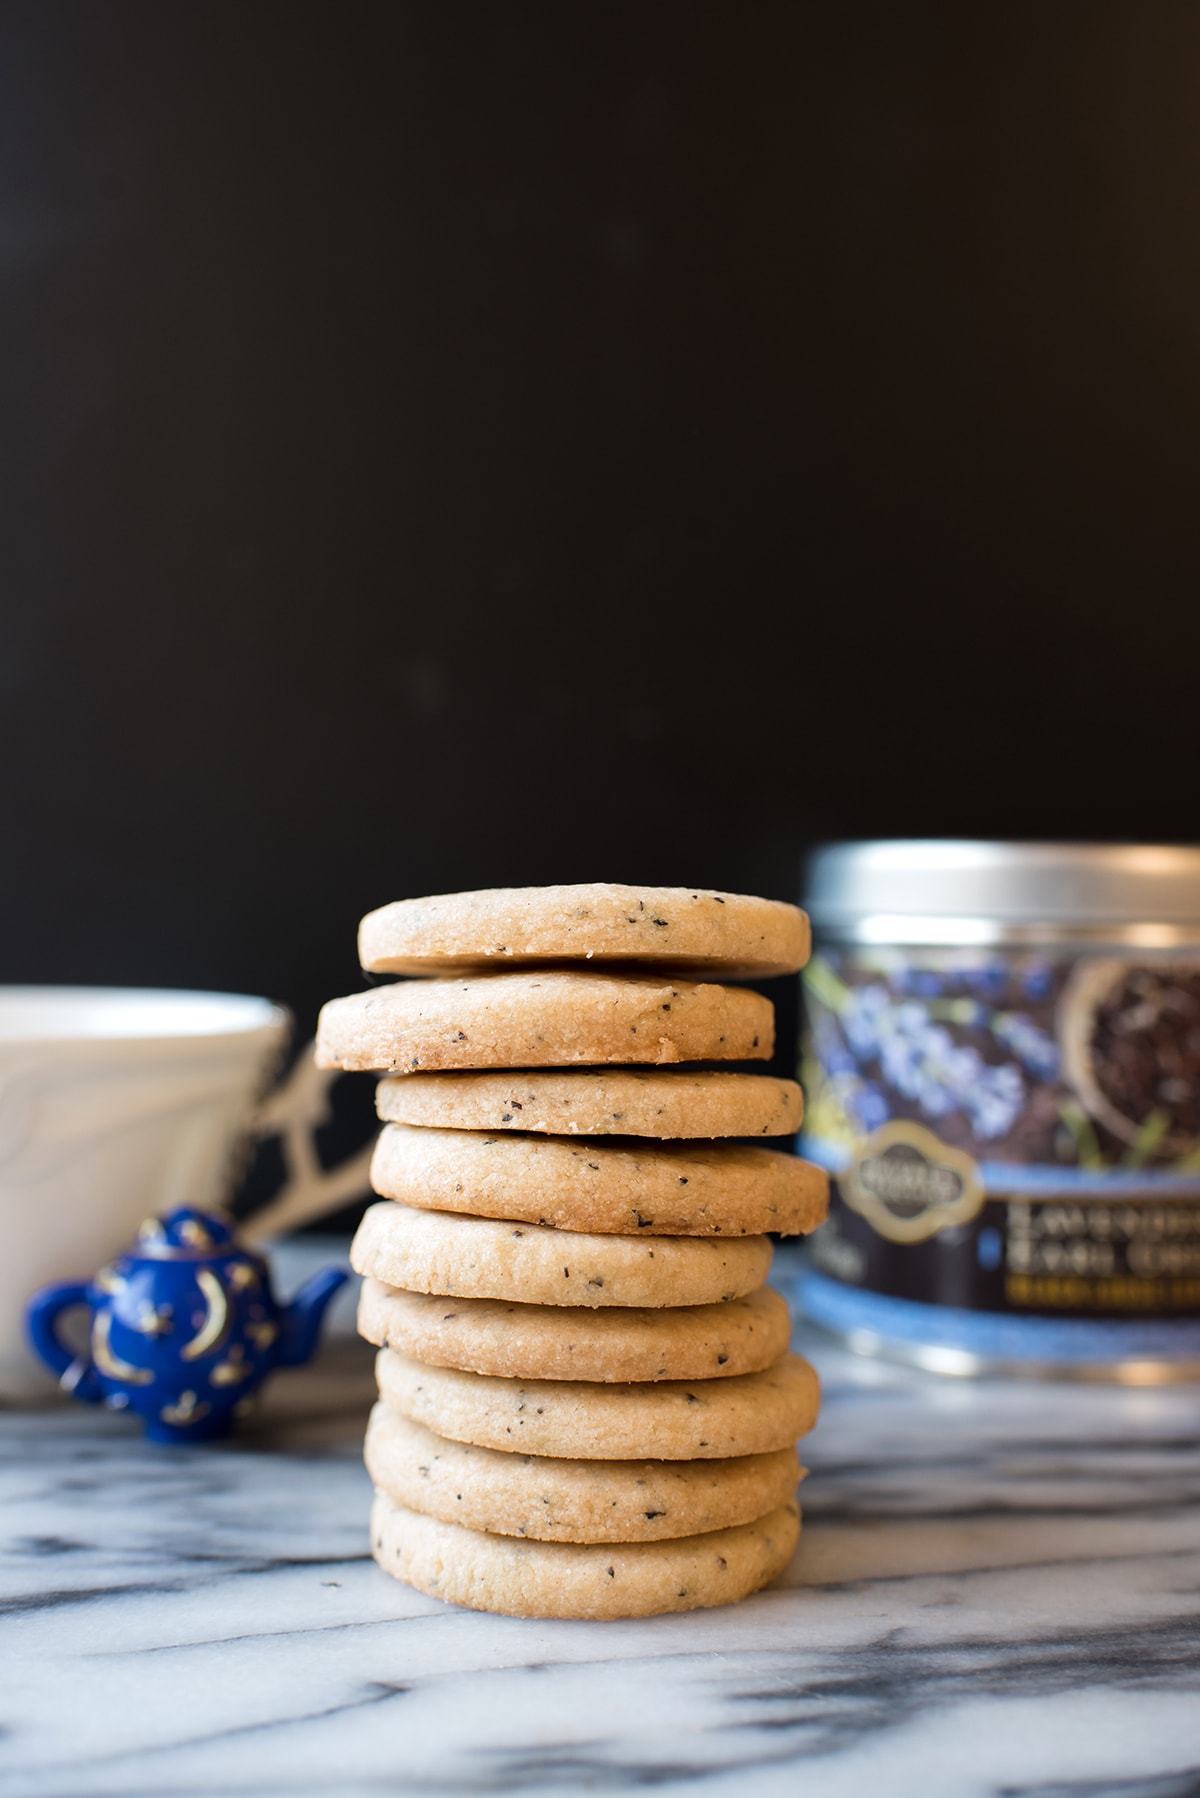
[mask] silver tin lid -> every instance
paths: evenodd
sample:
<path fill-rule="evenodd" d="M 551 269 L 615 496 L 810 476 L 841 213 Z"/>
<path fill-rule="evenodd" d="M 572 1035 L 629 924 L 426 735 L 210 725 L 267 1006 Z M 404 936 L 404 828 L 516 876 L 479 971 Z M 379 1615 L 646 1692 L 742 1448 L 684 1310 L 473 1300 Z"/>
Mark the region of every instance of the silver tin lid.
<path fill-rule="evenodd" d="M 913 840 L 835 844 L 817 850 L 809 861 L 804 902 L 816 927 L 826 936 L 859 943 L 964 946 L 1009 943 L 1103 942 L 1155 949 L 1200 944 L 1200 847 Z"/>

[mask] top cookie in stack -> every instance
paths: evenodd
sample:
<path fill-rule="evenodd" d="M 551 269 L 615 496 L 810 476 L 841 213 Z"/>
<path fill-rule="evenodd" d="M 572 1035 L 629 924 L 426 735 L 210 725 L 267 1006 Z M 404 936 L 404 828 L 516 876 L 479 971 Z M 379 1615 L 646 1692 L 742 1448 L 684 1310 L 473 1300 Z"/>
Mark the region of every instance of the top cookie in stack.
<path fill-rule="evenodd" d="M 387 1202 L 368 1211 L 351 1255 L 364 1280 L 359 1329 L 383 1349 L 366 1459 L 378 1486 L 372 1541 L 380 1563 L 428 1592 L 479 1608 L 542 1616 L 621 1616 L 725 1602 L 758 1588 L 787 1562 L 797 1533 L 795 1440 L 816 1418 L 816 1376 L 787 1350 L 789 1327 L 784 1301 L 762 1283 L 772 1255 L 766 1234 L 808 1231 L 825 1215 L 826 1179 L 814 1167 L 744 1139 L 788 1135 L 800 1124 L 800 1089 L 768 1075 L 664 1065 L 768 1060 L 774 1049 L 773 1007 L 727 981 L 797 970 L 808 954 L 808 921 L 794 906 L 709 891 L 594 885 L 452 895 L 388 905 L 362 921 L 359 952 L 367 970 L 419 976 L 326 1005 L 317 1034 L 320 1065 L 385 1072 L 377 1103 L 384 1124 L 371 1181 Z"/>
<path fill-rule="evenodd" d="M 649 965 L 659 971 L 692 972 L 721 979 L 761 978 L 798 971 L 809 958 L 810 938 L 807 916 L 796 906 L 742 895 L 680 889 L 592 884 L 526 889 L 496 889 L 399 901 L 367 914 L 359 928 L 359 953 L 363 968 L 370 972 L 432 976 L 495 968 L 582 961 Z"/>

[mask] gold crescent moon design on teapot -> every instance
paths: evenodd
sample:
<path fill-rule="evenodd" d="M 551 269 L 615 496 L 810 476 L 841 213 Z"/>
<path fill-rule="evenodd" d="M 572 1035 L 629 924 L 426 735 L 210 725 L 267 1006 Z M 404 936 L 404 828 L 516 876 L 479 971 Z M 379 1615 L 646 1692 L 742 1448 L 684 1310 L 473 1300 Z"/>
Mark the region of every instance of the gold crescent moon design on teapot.
<path fill-rule="evenodd" d="M 101 1311 L 96 1314 L 92 1334 L 92 1353 L 94 1364 L 100 1372 L 108 1377 L 136 1384 L 149 1384 L 153 1378 L 152 1370 L 134 1365 L 125 1361 L 112 1350 L 110 1336 L 112 1318 L 109 1312 Z"/>
<path fill-rule="evenodd" d="M 186 1360 L 195 1360 L 216 1346 L 225 1332 L 228 1321 L 228 1302 L 224 1288 L 211 1270 L 203 1268 L 196 1271 L 196 1279 L 206 1302 L 206 1318 L 197 1334 L 180 1349 L 181 1357 Z"/>

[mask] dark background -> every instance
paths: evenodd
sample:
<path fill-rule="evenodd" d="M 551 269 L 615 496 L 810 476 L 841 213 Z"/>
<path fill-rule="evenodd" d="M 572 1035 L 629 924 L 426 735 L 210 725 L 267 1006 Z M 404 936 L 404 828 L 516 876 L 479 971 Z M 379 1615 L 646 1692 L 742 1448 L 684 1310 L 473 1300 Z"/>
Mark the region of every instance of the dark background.
<path fill-rule="evenodd" d="M 395 897 L 481 885 L 591 879 L 699 883 L 793 897 L 805 843 L 866 833 L 1196 839 L 1200 670 L 1200 10 L 1193 4 L 530 4 L 10 2 L 0 6 L 0 823 L 0 980 L 184 985 L 264 992 L 292 1003 L 306 1031 L 322 999 L 358 985 L 353 933 L 361 911 Z"/>

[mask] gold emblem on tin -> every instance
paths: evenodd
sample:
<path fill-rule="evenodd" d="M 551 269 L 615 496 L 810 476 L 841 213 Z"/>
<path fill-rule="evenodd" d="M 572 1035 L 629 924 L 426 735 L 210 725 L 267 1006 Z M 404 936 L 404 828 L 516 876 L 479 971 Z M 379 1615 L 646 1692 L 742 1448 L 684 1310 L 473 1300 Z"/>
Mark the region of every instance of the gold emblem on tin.
<path fill-rule="evenodd" d="M 887 1240 L 900 1243 L 921 1242 L 976 1216 L 986 1198 L 975 1161 L 969 1155 L 944 1143 L 924 1126 L 898 1119 L 883 1125 L 857 1146 L 852 1161 L 838 1182 L 843 1200 Z"/>

